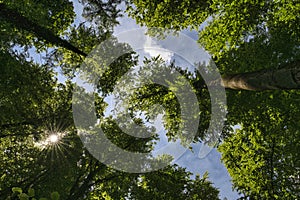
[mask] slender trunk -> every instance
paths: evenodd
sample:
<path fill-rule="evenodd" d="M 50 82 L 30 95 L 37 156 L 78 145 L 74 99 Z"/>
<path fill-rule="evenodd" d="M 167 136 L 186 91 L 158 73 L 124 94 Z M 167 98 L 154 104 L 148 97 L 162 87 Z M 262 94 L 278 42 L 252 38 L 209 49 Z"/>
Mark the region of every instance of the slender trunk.
<path fill-rule="evenodd" d="M 62 39 L 56 35 L 52 33 L 52 31 L 44 27 L 43 27 L 27 18 L 16 11 L 7 7 L 4 3 L 0 3 L 0 18 L 4 19 L 12 24 L 17 28 L 25 30 L 35 34 L 38 38 L 42 39 L 54 45 L 60 46 L 85 57 L 88 55 L 76 47 L 71 44 L 66 40 Z"/>
<path fill-rule="evenodd" d="M 300 89 L 300 61 L 296 61 L 288 64 L 284 68 L 276 69 L 270 69 L 252 72 L 242 73 L 230 75 L 226 75 L 222 76 L 222 84 L 226 89 L 243 90 L 261 91 L 266 90 L 281 90 Z"/>

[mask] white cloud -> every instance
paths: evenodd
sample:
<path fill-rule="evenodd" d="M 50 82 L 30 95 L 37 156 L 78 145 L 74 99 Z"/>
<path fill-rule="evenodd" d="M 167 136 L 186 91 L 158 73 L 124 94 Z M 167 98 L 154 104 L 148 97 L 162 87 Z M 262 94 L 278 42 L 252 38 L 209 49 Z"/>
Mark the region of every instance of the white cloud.
<path fill-rule="evenodd" d="M 171 52 L 166 49 L 165 49 L 159 45 L 159 43 L 152 38 L 151 37 L 147 37 L 147 38 L 144 45 L 144 49 L 145 53 L 147 53 L 152 57 L 157 57 L 159 54 L 164 61 L 169 62 L 170 62 L 172 57 L 173 57 L 174 53 Z"/>
<path fill-rule="evenodd" d="M 198 154 L 199 149 L 201 146 L 201 144 L 195 144 L 194 146 L 195 154 L 190 151 L 186 151 L 175 163 L 181 166 L 186 168 L 195 174 L 200 173 L 202 176 L 205 171 L 209 171 L 209 179 L 213 182 L 215 187 L 219 188 L 221 198 L 227 197 L 230 200 L 237 199 L 238 196 L 237 192 L 232 192 L 231 186 L 230 177 L 225 166 L 221 163 L 220 158 L 220 153 L 214 149 L 208 156 L 203 159 L 199 159 Z M 143 44 L 144 49 L 139 51 L 138 52 L 140 57 L 147 56 L 155 57 L 159 55 L 167 62 L 171 61 L 172 57 L 176 60 L 176 64 L 181 66 L 185 65 L 189 67 L 194 63 L 187 63 L 179 58 L 179 56 L 176 56 L 171 52 L 165 49 L 154 39 L 147 37 Z M 183 147 L 177 142 L 164 148 L 168 143 L 167 139 L 165 135 L 164 131 L 159 131 L 163 134 L 160 134 L 161 140 L 156 149 L 157 151 L 152 153 L 156 155 L 169 152 L 171 154 L 176 157 L 180 151 Z M 138 28 L 141 28 L 141 26 L 137 25 L 133 19 L 130 18 L 129 19 L 125 13 L 123 17 L 119 19 L 120 25 L 116 26 L 114 30 L 115 30 L 114 35 L 117 35 L 122 32 Z M 195 40 L 197 39 L 197 32 L 189 32 L 188 30 L 184 30 L 183 33 Z M 181 48 L 177 52 L 187 51 L 187 53 L 192 50 L 185 44 L 181 44 Z M 159 130 L 163 127 L 158 121 L 154 121 L 154 126 Z M 203 59 L 207 59 L 204 54 L 203 55 L 199 55 L 199 57 L 203 57 Z M 123 9 L 126 7 L 123 5 L 119 8 Z M 76 12 L 79 13 L 78 9 Z M 108 107 L 111 109 L 113 107 Z M 77 6 L 75 7 L 81 8 Z"/>

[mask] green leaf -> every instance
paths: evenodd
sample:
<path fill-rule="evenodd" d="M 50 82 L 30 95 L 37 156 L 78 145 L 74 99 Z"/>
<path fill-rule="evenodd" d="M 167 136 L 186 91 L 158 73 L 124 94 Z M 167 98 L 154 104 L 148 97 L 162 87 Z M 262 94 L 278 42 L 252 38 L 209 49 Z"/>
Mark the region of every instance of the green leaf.
<path fill-rule="evenodd" d="M 51 200 L 59 200 L 59 198 L 60 196 L 58 192 L 52 192 L 51 195 Z"/>
<path fill-rule="evenodd" d="M 28 192 L 29 197 L 33 197 L 35 194 L 35 193 L 34 189 L 30 188 L 29 187 Z"/>
<path fill-rule="evenodd" d="M 13 187 L 12 190 L 13 193 L 20 193 L 21 194 L 22 193 L 22 189 L 18 187 Z"/>
<path fill-rule="evenodd" d="M 22 193 L 18 195 L 19 199 L 22 200 L 29 200 L 29 196 L 27 194 L 23 193 Z"/>

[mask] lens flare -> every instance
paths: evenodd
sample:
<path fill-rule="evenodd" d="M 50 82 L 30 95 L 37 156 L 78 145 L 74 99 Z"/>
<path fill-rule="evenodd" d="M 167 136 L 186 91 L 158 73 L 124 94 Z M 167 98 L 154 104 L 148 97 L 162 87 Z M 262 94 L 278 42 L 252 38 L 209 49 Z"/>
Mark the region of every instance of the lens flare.
<path fill-rule="evenodd" d="M 58 142 L 59 138 L 57 134 L 53 134 L 49 136 L 49 141 L 50 143 L 54 143 Z"/>

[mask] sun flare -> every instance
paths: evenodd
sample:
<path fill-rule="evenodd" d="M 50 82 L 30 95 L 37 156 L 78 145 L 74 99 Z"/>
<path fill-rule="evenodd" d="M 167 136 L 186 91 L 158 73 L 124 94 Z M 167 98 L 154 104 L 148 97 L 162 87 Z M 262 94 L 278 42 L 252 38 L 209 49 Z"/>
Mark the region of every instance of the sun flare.
<path fill-rule="evenodd" d="M 35 142 L 35 144 L 36 146 L 41 148 L 43 149 L 54 146 L 60 145 L 62 139 L 65 135 L 65 132 L 53 132 L 49 134 L 47 135 L 49 136 L 47 136 L 43 139 L 39 141 Z"/>
<path fill-rule="evenodd" d="M 49 142 L 54 143 L 58 142 L 59 138 L 57 134 L 51 134 L 49 137 Z"/>

